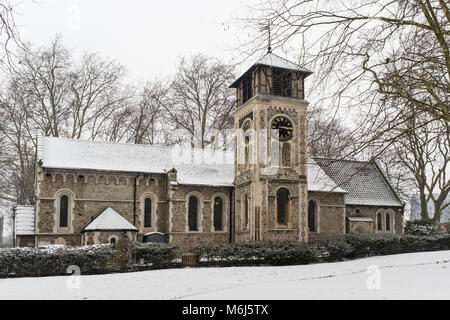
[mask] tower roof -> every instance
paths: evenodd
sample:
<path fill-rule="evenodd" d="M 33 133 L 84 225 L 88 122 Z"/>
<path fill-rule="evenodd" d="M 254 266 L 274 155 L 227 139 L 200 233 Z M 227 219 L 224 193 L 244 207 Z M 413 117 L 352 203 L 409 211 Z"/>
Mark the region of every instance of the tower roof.
<path fill-rule="evenodd" d="M 257 66 L 266 66 L 285 69 L 294 71 L 298 71 L 305 74 L 305 78 L 313 73 L 313 72 L 307 69 L 302 67 L 299 65 L 277 55 L 271 52 L 268 52 L 239 77 L 229 86 L 232 88 L 236 88 L 238 83 L 241 79 L 245 75 L 250 71 Z"/>

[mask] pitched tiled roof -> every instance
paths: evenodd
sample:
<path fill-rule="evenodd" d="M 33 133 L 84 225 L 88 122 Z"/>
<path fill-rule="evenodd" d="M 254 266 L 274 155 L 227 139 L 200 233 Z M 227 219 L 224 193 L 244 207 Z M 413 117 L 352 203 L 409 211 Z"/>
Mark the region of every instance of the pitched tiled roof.
<path fill-rule="evenodd" d="M 87 226 L 84 229 L 84 231 L 109 230 L 137 231 L 138 229 L 134 226 L 118 213 L 110 207 L 108 207 Z"/>
<path fill-rule="evenodd" d="M 353 205 L 386 206 L 404 206 L 402 204 L 377 166 L 374 162 L 370 162 L 343 160 L 337 160 L 318 158 L 314 158 L 329 177 L 340 187 L 344 189 L 348 192 L 345 196 L 345 203 Z"/>
<path fill-rule="evenodd" d="M 343 193 L 347 192 L 341 188 L 328 176 L 326 174 L 322 168 L 311 158 L 309 157 L 307 165 L 308 174 L 307 175 L 308 191 L 332 192 Z"/>

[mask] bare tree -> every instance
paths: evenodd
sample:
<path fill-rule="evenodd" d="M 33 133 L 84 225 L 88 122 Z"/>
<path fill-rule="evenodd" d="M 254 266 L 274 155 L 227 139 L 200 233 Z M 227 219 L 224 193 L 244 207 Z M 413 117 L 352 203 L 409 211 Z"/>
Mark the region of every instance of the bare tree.
<path fill-rule="evenodd" d="M 10 48 L 11 43 L 13 43 L 21 48 L 22 44 L 14 17 L 14 9 L 10 2 L 6 0 L 0 0 L 0 60 L 0 68 L 4 69 L 10 65 L 11 59 L 11 55 L 12 53 Z"/>
<path fill-rule="evenodd" d="M 191 144 L 204 148 L 214 142 L 218 138 L 216 133 L 228 128 L 232 128 L 232 111 L 236 108 L 235 99 L 235 93 L 228 86 L 234 78 L 233 67 L 213 58 L 199 54 L 188 59 L 182 58 L 179 63 L 177 72 L 171 86 L 170 97 L 169 103 L 164 104 L 164 110 L 168 117 L 168 120 L 173 124 L 174 128 L 185 130 L 191 139 Z"/>
<path fill-rule="evenodd" d="M 351 134 L 351 130 L 343 126 L 341 121 L 337 118 L 330 118 L 328 117 L 324 108 L 316 107 L 314 108 L 309 108 L 307 112 L 308 144 L 308 151 L 311 156 L 323 157 L 335 159 L 341 158 L 350 152 L 355 142 Z"/>
<path fill-rule="evenodd" d="M 14 77 L 24 89 L 25 94 L 29 96 L 29 104 L 25 107 L 29 117 L 36 127 L 36 131 L 46 136 L 78 138 L 95 138 L 95 133 L 100 132 L 99 126 L 105 125 L 105 119 L 109 119 L 115 109 L 126 97 L 121 81 L 124 75 L 124 68 L 115 62 L 103 59 L 96 54 L 85 54 L 79 64 L 73 60 L 69 51 L 63 46 L 61 37 L 57 36 L 51 43 L 49 47 L 24 52 Z"/>
<path fill-rule="evenodd" d="M 124 68 L 116 62 L 102 59 L 98 54 L 85 54 L 82 59 L 81 63 L 74 70 L 69 72 L 68 79 L 70 103 L 71 107 L 71 129 L 69 133 L 71 138 L 81 138 L 83 133 L 88 130 L 92 133 L 98 132 L 98 127 L 103 125 L 105 121 L 97 121 L 100 117 L 102 120 L 109 119 L 114 111 L 128 96 L 122 88 L 121 81 L 124 75 Z M 94 139 L 95 135 L 91 134 L 90 138 Z"/>
<path fill-rule="evenodd" d="M 168 94 L 170 87 L 166 81 L 157 80 L 152 82 L 148 82 L 141 88 L 134 89 L 133 98 L 129 99 L 123 107 L 114 113 L 114 120 L 110 122 L 108 133 L 106 139 L 110 141 L 120 141 L 129 142 L 137 144 L 164 144 L 165 140 L 163 134 L 167 128 L 164 125 L 164 119 L 162 115 L 162 111 L 163 105 L 168 105 Z"/>
<path fill-rule="evenodd" d="M 269 19 L 272 23 L 272 46 L 287 49 L 297 42 L 296 49 L 301 51 L 302 62 L 311 65 L 316 72 L 316 82 L 323 84 L 334 104 L 339 105 L 364 104 L 365 107 L 376 107 L 381 115 L 389 106 L 392 98 L 414 103 L 419 111 L 426 113 L 435 119 L 450 121 L 449 102 L 450 54 L 449 48 L 450 28 L 450 9 L 446 1 L 436 0 L 393 1 L 389 0 L 352 1 L 302 0 L 279 0 L 277 1 L 265 1 L 244 20 L 245 25 L 255 30 Z M 247 43 L 249 49 L 263 49 L 266 45 L 266 35 L 262 34 Z"/>
<path fill-rule="evenodd" d="M 67 124 L 70 118 L 71 112 L 70 93 L 69 86 L 70 82 L 68 70 L 71 68 L 71 56 L 69 51 L 61 45 L 61 37 L 57 36 L 51 43 L 50 46 L 23 53 L 19 63 L 20 67 L 15 74 L 15 82 L 18 82 L 20 86 L 24 88 L 24 92 L 28 95 L 30 104 L 25 107 L 29 117 L 36 127 L 43 135 L 56 137 L 69 135 Z"/>
<path fill-rule="evenodd" d="M 396 153 L 394 148 L 390 148 L 380 155 L 376 156 L 376 162 L 403 203 L 408 204 L 413 194 L 417 193 L 415 187 L 416 186 L 414 178 L 410 171 L 404 165 L 399 159 Z"/>
<path fill-rule="evenodd" d="M 421 208 L 421 218 L 426 219 L 432 216 L 435 223 L 440 223 L 441 214 L 450 203 L 446 202 L 448 196 L 450 191 L 450 179 L 448 173 L 450 158 L 450 131 L 449 123 L 441 120 L 437 120 L 422 126 L 418 130 L 415 119 L 410 121 L 410 125 L 406 128 L 407 132 L 402 139 L 398 139 L 394 145 L 394 151 L 399 161 L 409 172 L 416 187 L 419 191 L 419 195 Z M 431 215 L 427 206 L 430 201 L 434 204 L 434 211 Z"/>
<path fill-rule="evenodd" d="M 1 88 L 0 99 L 0 138 L 2 142 L 0 149 L 0 199 L 19 204 L 32 204 L 34 200 L 34 173 L 36 154 L 37 135 L 76 138 L 100 138 L 111 121 L 114 111 L 122 106 L 124 101 L 128 99 L 128 92 L 121 81 L 124 74 L 123 67 L 114 62 L 100 58 L 98 55 L 86 54 L 79 64 L 72 59 L 69 51 L 62 45 L 60 37 L 56 37 L 49 47 L 22 51 L 20 61 L 15 68 L 10 69 L 6 85 Z"/>
<path fill-rule="evenodd" d="M 0 183 L 3 187 L 0 191 L 0 199 L 19 204 L 34 204 L 34 175 L 36 142 L 31 135 L 28 116 L 24 106 L 28 104 L 27 95 L 25 95 L 22 88 L 18 82 L 11 82 L 8 88 L 6 95 L 0 97 L 0 136 L 3 141 L 2 145 L 4 150 L 0 157 Z"/>

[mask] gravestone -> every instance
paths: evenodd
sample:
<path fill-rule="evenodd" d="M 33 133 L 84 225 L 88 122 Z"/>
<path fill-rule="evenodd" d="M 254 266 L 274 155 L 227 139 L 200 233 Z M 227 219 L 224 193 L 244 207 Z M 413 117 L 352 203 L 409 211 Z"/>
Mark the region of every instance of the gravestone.
<path fill-rule="evenodd" d="M 151 232 L 144 235 L 143 242 L 163 243 L 164 243 L 166 238 L 164 234 L 159 232 Z"/>

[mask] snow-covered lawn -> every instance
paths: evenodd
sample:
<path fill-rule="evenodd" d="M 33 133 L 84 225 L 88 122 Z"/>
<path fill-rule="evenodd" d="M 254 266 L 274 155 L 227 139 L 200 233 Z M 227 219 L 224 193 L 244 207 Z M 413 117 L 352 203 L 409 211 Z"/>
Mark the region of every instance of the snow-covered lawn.
<path fill-rule="evenodd" d="M 433 252 L 406 254 L 366 258 L 352 261 L 295 266 L 274 267 L 191 268 L 163 270 L 118 274 L 81 276 L 78 290 L 75 277 L 20 278 L 0 280 L 0 299 L 249 299 L 253 300 L 266 299 L 450 299 L 450 251 Z"/>

